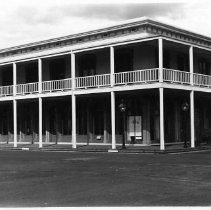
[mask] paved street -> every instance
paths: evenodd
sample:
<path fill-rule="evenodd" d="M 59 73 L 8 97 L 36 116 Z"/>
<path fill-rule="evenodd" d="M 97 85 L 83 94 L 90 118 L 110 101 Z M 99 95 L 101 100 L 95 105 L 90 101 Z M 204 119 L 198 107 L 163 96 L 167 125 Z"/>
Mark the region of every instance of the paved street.
<path fill-rule="evenodd" d="M 184 154 L 125 154 L 103 153 L 38 152 L 18 151 L 0 151 L 0 207 L 19 207 L 23 206 L 32 207 L 48 206 L 53 207 L 59 206 L 63 207 L 68 206 L 161 206 L 206 206 L 211 205 L 211 152 Z"/>

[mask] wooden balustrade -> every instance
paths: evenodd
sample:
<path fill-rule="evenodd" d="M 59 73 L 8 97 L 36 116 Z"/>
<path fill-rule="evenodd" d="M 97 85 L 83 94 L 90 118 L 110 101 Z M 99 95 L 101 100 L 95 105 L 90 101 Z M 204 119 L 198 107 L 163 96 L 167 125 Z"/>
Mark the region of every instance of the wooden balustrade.
<path fill-rule="evenodd" d="M 0 89 L 0 96 L 9 96 L 13 95 L 13 85 L 9 85 L 11 86 L 1 86 Z"/>
<path fill-rule="evenodd" d="M 200 86 L 211 87 L 211 76 L 207 75 L 199 74 L 194 73 L 193 76 L 193 84 L 196 86 Z"/>
<path fill-rule="evenodd" d="M 71 78 L 66 79 L 60 80 L 44 81 L 42 83 L 42 92 L 47 92 L 58 91 L 62 91 L 69 90 L 73 87 L 72 86 Z"/>
<path fill-rule="evenodd" d="M 129 84 L 134 83 L 140 83 L 157 82 L 158 80 L 158 68 L 154 68 L 156 69 L 151 69 L 141 70 L 126 72 L 115 73 L 114 75 L 115 81 L 115 85 Z"/>
<path fill-rule="evenodd" d="M 163 72 L 163 81 L 166 82 L 174 83 L 185 84 L 190 84 L 190 77 L 191 73 L 189 72 L 176 70 L 170 69 L 165 69 L 164 67 Z"/>
<path fill-rule="evenodd" d="M 96 87 L 94 88 L 99 87 L 110 86 L 110 74 L 102 74 L 104 75 L 99 75 L 83 77 L 77 77 L 76 80 L 76 88 L 89 88 Z"/>
<path fill-rule="evenodd" d="M 16 85 L 16 90 L 17 90 L 16 94 L 22 94 L 20 95 L 24 94 L 27 94 L 38 93 L 39 89 L 39 83 L 37 82 L 33 83 L 20 84 Z"/>
<path fill-rule="evenodd" d="M 114 86 L 136 84 L 159 82 L 159 68 L 154 68 L 152 69 L 147 69 L 134 71 L 114 73 Z M 103 74 L 101 75 L 96 75 L 84 77 L 79 77 L 75 78 L 76 89 L 88 88 L 111 87 L 111 74 Z M 163 82 L 173 83 L 180 84 L 191 85 L 191 72 L 180 71 L 172 69 L 168 69 L 164 68 L 163 71 Z M 42 88 L 41 93 L 50 92 L 63 91 L 72 89 L 72 81 L 71 77 L 66 79 L 47 81 L 42 81 Z M 20 84 L 16 85 L 16 91 L 17 95 L 31 94 L 39 92 L 39 82 L 34 82 L 36 83 L 32 83 Z M 194 73 L 193 76 L 193 85 L 196 86 L 207 87 L 211 87 L 211 76 L 207 75 L 200 74 Z M 0 87 L 0 96 L 9 96 L 13 95 L 13 88 L 15 88 L 12 85 L 8 86 L 4 86 Z"/>

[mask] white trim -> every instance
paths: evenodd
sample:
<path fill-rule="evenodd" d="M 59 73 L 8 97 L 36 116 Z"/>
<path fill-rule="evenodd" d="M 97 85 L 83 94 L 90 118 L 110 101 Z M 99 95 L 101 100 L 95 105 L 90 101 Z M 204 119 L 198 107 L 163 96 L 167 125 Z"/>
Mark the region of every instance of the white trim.
<path fill-rule="evenodd" d="M 211 52 L 211 49 L 209 48 L 208 48 L 201 46 L 191 43 L 185 42 L 186 41 L 182 41 L 175 39 L 169 38 L 165 36 L 162 36 L 163 38 L 164 39 L 168 41 L 169 41 L 181 44 L 188 46 L 193 46 L 195 48 L 201 49 Z"/>
<path fill-rule="evenodd" d="M 67 55 L 72 53 L 76 53 L 89 51 L 101 49 L 106 48 L 110 48 L 108 47 L 115 46 L 128 45 L 136 43 L 140 43 L 144 42 L 151 41 L 158 39 L 158 36 L 156 35 L 151 36 L 153 37 L 142 38 L 138 38 L 134 40 L 131 41 L 131 40 L 119 42 L 112 43 L 96 46 L 92 46 L 88 47 L 78 50 L 69 49 L 64 52 L 52 53 L 47 54 L 49 55 L 35 56 L 31 58 L 14 59 L 14 61 L 2 62 L 2 64 L 0 60 L 0 66 L 9 65 L 13 63 L 14 62 L 18 63 L 22 62 L 33 61 L 31 60 L 36 60 L 39 58 L 43 59 L 47 58 L 51 58 L 59 56 Z"/>

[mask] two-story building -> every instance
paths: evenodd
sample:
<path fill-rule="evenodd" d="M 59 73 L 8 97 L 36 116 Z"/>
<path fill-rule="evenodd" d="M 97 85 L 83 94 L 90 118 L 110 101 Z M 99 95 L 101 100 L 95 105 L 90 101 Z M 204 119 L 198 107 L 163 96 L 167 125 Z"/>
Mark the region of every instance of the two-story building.
<path fill-rule="evenodd" d="M 0 142 L 16 145 L 23 143 L 38 144 L 40 148 L 44 144 L 59 143 L 72 144 L 73 149 L 82 144 L 111 145 L 112 150 L 122 142 L 123 134 L 125 134 L 126 144 L 145 145 L 160 145 L 160 149 L 164 150 L 166 144 L 178 144 L 188 140 L 191 147 L 195 147 L 195 141 L 200 138 L 200 133 L 207 129 L 211 129 L 211 112 L 210 108 L 211 102 L 211 38 L 146 18 L 137 18 L 113 26 L 87 32 L 23 45 L 0 50 Z M 123 102 L 126 107 L 125 114 L 121 113 L 119 107 Z"/>

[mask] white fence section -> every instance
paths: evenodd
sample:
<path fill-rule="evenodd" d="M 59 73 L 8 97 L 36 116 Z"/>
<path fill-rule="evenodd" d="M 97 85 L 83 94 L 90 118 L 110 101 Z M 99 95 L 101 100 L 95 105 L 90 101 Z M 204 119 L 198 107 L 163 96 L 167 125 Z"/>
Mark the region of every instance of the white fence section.
<path fill-rule="evenodd" d="M 42 92 L 46 92 L 59 91 L 70 90 L 72 85 L 71 82 L 71 78 L 69 78 L 67 79 L 60 80 L 44 81 L 42 83 Z"/>
<path fill-rule="evenodd" d="M 0 89 L 0 96 L 8 96 L 13 95 L 13 86 L 12 85 L 10 86 L 1 86 Z"/>
<path fill-rule="evenodd" d="M 37 82 L 33 83 L 20 84 L 16 85 L 16 88 L 17 94 L 27 94 L 38 93 L 39 83 Z"/>
<path fill-rule="evenodd" d="M 100 75 L 91 76 L 83 77 L 79 77 L 75 78 L 76 84 L 76 88 L 83 88 L 100 87 L 109 86 L 110 84 L 110 74 L 104 74 Z"/>
<path fill-rule="evenodd" d="M 115 79 L 115 85 L 127 84 L 132 83 L 141 83 L 154 82 L 158 81 L 158 69 L 156 68 L 154 69 L 149 69 L 141 70 L 126 72 L 115 73 L 114 75 Z"/>
<path fill-rule="evenodd" d="M 198 86 L 202 86 L 211 87 L 211 76 L 207 75 L 199 74 L 194 73 L 193 76 L 193 84 Z"/>
<path fill-rule="evenodd" d="M 114 73 L 114 79 L 115 85 L 125 85 L 147 83 L 155 82 L 159 82 L 159 68 L 154 68 L 152 69 L 147 69 L 134 71 Z M 109 86 L 110 88 L 111 82 L 111 74 L 103 74 L 101 75 L 96 75 L 84 77 L 79 77 L 75 78 L 76 86 L 77 89 L 88 88 L 96 88 Z M 163 68 L 163 81 L 166 82 L 180 84 L 190 85 L 191 77 L 191 73 L 189 72 Z M 72 79 L 68 77 L 68 79 L 45 81 L 42 82 L 42 92 L 48 92 L 59 91 L 72 90 Z M 16 85 L 16 93 L 20 95 L 36 93 L 40 92 L 39 91 L 39 82 L 34 82 L 36 83 L 32 83 L 20 84 Z M 207 75 L 194 73 L 193 76 L 193 85 L 196 86 L 207 87 L 211 88 L 211 75 Z M 0 97 L 13 95 L 13 85 L 8 86 L 0 86 Z"/>
<path fill-rule="evenodd" d="M 163 72 L 163 81 L 165 81 L 173 83 L 186 84 L 190 84 L 190 77 L 191 73 L 189 72 L 182 71 L 170 69 L 165 69 L 164 67 Z"/>

